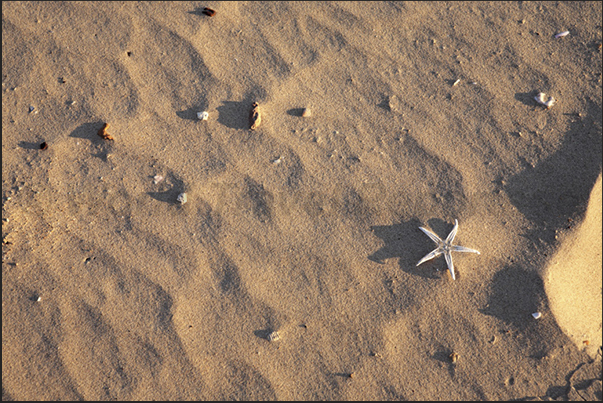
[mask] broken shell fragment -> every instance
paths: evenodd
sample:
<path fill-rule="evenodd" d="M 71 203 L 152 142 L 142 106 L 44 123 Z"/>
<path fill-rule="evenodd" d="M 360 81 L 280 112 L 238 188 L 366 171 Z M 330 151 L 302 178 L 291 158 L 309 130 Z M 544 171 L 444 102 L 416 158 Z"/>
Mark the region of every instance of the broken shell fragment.
<path fill-rule="evenodd" d="M 208 120 L 209 114 L 207 111 L 202 111 L 204 112 L 197 112 L 197 118 L 200 120 Z"/>
<path fill-rule="evenodd" d="M 538 319 L 543 315 L 539 312 L 534 312 L 536 313 L 532 313 L 532 316 L 535 318 L 533 319 Z"/>
<path fill-rule="evenodd" d="M 547 101 L 546 98 L 546 94 L 541 92 L 534 97 L 534 98 L 538 103 L 547 107 L 547 109 L 553 106 L 556 101 L 551 95 Z"/>
<path fill-rule="evenodd" d="M 249 120 L 250 118 L 250 130 L 255 130 L 260 125 L 261 121 L 261 116 L 260 112 L 259 105 L 256 101 L 252 105 L 252 111 L 251 109 Z"/>
<path fill-rule="evenodd" d="M 160 175 L 155 175 L 153 179 L 154 179 L 154 184 L 158 184 L 160 182 L 164 179 L 164 177 Z"/>
<path fill-rule="evenodd" d="M 559 33 L 554 36 L 556 38 L 560 38 L 568 35 L 569 33 L 569 31 L 564 31 L 560 33 Z"/>
<path fill-rule="evenodd" d="M 177 202 L 182 205 L 183 203 L 184 205 L 187 201 L 187 194 L 185 193 L 180 193 L 177 198 Z"/>
<path fill-rule="evenodd" d="M 268 341 L 276 341 L 280 339 L 280 335 L 275 331 L 272 331 L 267 337 Z"/>
<path fill-rule="evenodd" d="M 107 133 L 107 129 L 109 125 L 108 123 L 105 123 L 101 129 L 97 132 L 98 136 L 106 140 L 114 140 L 114 139 L 111 135 Z"/>
<path fill-rule="evenodd" d="M 205 7 L 202 11 L 202 13 L 206 15 L 211 17 L 214 16 L 216 12 L 213 10 L 209 8 Z"/>
<path fill-rule="evenodd" d="M 42 142 L 39 146 L 40 149 L 43 150 L 47 149 L 48 147 L 48 146 L 46 142 Z"/>
<path fill-rule="evenodd" d="M 308 108 L 304 108 L 302 111 L 302 112 L 301 116 L 304 117 L 310 117 L 311 115 L 311 110 Z"/>

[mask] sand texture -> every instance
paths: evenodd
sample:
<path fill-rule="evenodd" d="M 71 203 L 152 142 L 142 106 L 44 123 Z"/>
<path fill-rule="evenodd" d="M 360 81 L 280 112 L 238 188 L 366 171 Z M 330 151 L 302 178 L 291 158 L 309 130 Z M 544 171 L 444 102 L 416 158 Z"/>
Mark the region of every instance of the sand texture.
<path fill-rule="evenodd" d="M 411 400 L 601 399 L 601 299 L 602 23 L 601 2 L 269 2 L 2 2 L 2 400 L 212 399 Z M 460 225 L 454 243 L 481 251 L 481 255 L 453 252 L 456 280 L 452 280 L 443 256 L 415 265 L 436 246 L 418 227 L 425 226 L 443 239 L 457 219 Z M 550 109 L 533 100 L 540 91 L 557 100 Z M 257 102 L 261 118 L 250 131 L 252 103 Z M 203 13 L 204 6 L 216 10 L 214 17 Z M 207 110 L 208 120 L 196 117 Z M 176 202 L 186 192 L 186 203 Z"/>

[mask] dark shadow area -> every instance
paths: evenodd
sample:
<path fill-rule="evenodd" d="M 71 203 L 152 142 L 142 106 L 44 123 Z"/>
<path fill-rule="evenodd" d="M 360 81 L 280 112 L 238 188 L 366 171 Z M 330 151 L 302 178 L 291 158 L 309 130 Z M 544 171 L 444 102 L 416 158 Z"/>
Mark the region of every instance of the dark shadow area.
<path fill-rule="evenodd" d="M 87 123 L 81 125 L 71 132 L 70 137 L 85 139 L 91 141 L 92 144 L 97 152 L 92 154 L 95 157 L 99 158 L 105 162 L 107 162 L 107 156 L 110 152 L 114 141 L 104 139 L 98 135 L 98 131 L 104 126 L 104 122 L 98 120 L 97 122 Z M 111 125 L 107 130 L 110 135 L 111 133 Z"/>
<path fill-rule="evenodd" d="M 268 328 L 264 329 L 256 330 L 253 332 L 256 337 L 263 339 L 268 340 L 268 336 L 272 333 L 272 330 Z"/>
<path fill-rule="evenodd" d="M 198 120 L 197 116 L 197 112 L 201 112 L 205 109 L 197 108 L 191 108 L 181 111 L 177 111 L 176 114 L 179 117 L 183 119 L 190 120 Z"/>
<path fill-rule="evenodd" d="M 231 101 L 224 101 L 222 105 L 217 108 L 218 114 L 218 122 L 232 129 L 250 129 L 250 124 L 249 117 L 252 107 L 252 101 L 246 101 L 237 102 Z"/>
<path fill-rule="evenodd" d="M 569 390 L 570 386 L 568 385 L 566 386 L 551 386 L 547 389 L 545 397 L 556 400 L 565 397 L 567 397 Z M 523 400 L 535 400 L 533 396 L 529 398 Z"/>
<path fill-rule="evenodd" d="M 178 204 L 177 199 L 179 194 L 185 192 L 184 187 L 184 183 L 182 180 L 178 179 L 172 174 L 168 174 L 166 179 L 163 180 L 167 183 L 171 183 L 172 187 L 166 191 L 160 192 L 147 192 L 147 194 L 156 200 L 163 202 L 174 204 Z"/>
<path fill-rule="evenodd" d="M 79 126 L 70 133 L 69 137 L 73 137 L 77 138 L 86 139 L 91 141 L 96 144 L 100 144 L 107 141 L 102 138 L 97 134 L 99 130 L 103 127 L 104 122 L 100 121 L 96 121 L 98 122 L 85 123 Z M 109 134 L 111 131 L 111 126 L 106 130 Z"/>
<path fill-rule="evenodd" d="M 534 98 L 541 91 L 534 91 L 523 93 L 516 93 L 515 95 L 515 99 L 528 106 L 533 106 L 544 107 L 538 103 Z"/>
<path fill-rule="evenodd" d="M 30 142 L 20 141 L 18 144 L 19 147 L 26 149 L 40 149 L 40 144 L 43 142 Z"/>
<path fill-rule="evenodd" d="M 211 17 L 203 12 L 203 10 L 207 7 L 199 7 L 192 11 L 190 11 L 187 13 L 199 16 L 206 17 L 210 18 Z"/>
<path fill-rule="evenodd" d="M 518 346 L 523 349 L 522 354 L 530 359 L 539 360 L 546 359 L 551 351 L 555 351 L 565 344 L 572 343 L 558 326 L 549 309 L 543 282 L 539 274 L 535 271 L 524 270 L 518 266 L 509 266 L 496 273 L 491 282 L 488 302 L 485 307 L 478 310 L 483 314 L 495 317 L 499 319 L 510 327 L 499 329 L 500 334 L 509 335 L 519 340 Z M 542 312 L 543 316 L 537 320 L 531 315 L 536 312 Z"/>
<path fill-rule="evenodd" d="M 379 107 L 386 110 L 387 111 L 391 111 L 390 101 L 389 97 L 384 97 L 384 99 L 378 104 L 376 105 Z"/>
<path fill-rule="evenodd" d="M 424 263 L 418 267 L 416 265 L 421 258 L 433 250 L 436 246 L 434 242 L 422 232 L 419 228 L 422 224 L 419 220 L 414 219 L 404 223 L 385 226 L 372 226 L 371 229 L 375 235 L 383 240 L 385 246 L 368 256 L 368 259 L 377 263 L 384 264 L 383 260 L 394 258 L 399 258 L 400 269 L 405 272 L 410 274 L 432 279 L 436 279 L 441 277 L 441 273 L 437 275 L 437 271 L 443 272 L 448 269 L 443 257 L 438 257 L 430 261 Z M 445 224 L 442 220 L 434 219 L 429 220 L 429 226 L 440 236 L 447 235 Z M 449 225 L 448 232 L 453 228 Z"/>
<path fill-rule="evenodd" d="M 540 310 L 545 293 L 543 283 L 541 278 L 537 273 L 524 270 L 518 267 L 507 267 L 494 275 L 491 286 L 492 291 L 486 308 L 480 309 L 480 312 L 486 315 L 493 316 L 511 325 L 517 329 L 524 330 L 529 327 L 533 327 L 535 320 L 531 314 Z"/>
<path fill-rule="evenodd" d="M 194 121 L 198 120 L 197 113 L 208 110 L 208 103 L 206 97 L 202 97 L 195 105 L 185 110 L 175 112 L 177 116 L 183 119 L 190 120 L 194 120 Z"/>
<path fill-rule="evenodd" d="M 510 178 L 503 188 L 516 208 L 537 227 L 525 235 L 536 243 L 540 238 L 546 242 L 554 242 L 556 230 L 567 224 L 568 218 L 575 218 L 585 213 L 590 193 L 601 170 L 602 160 L 601 110 L 593 103 L 584 118 L 571 124 L 558 151 L 540 162 L 533 168 L 529 167 L 520 173 Z"/>
<path fill-rule="evenodd" d="M 292 116 L 298 117 L 302 117 L 302 116 L 304 109 L 305 108 L 294 108 L 288 110 L 287 113 L 288 114 Z"/>
<path fill-rule="evenodd" d="M 447 367 L 448 372 L 451 378 L 454 378 L 455 374 L 456 365 L 453 361 L 452 355 L 455 353 L 449 349 L 443 349 L 436 352 L 432 355 L 432 358 L 445 364 Z"/>

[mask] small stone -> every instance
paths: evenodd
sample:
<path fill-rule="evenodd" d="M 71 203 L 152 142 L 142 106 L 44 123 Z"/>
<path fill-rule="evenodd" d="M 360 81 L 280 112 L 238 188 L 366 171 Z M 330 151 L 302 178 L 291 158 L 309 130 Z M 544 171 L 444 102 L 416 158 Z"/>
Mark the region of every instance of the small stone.
<path fill-rule="evenodd" d="M 275 331 L 273 331 L 268 335 L 267 339 L 271 342 L 276 341 L 280 339 L 280 335 Z"/>
<path fill-rule="evenodd" d="M 302 117 L 310 117 L 311 115 L 311 110 L 308 108 L 304 108 L 302 112 Z"/>
<path fill-rule="evenodd" d="M 534 312 L 536 313 L 532 313 L 532 316 L 535 318 L 533 319 L 538 319 L 543 315 L 539 312 Z"/>
<path fill-rule="evenodd" d="M 204 121 L 208 120 L 209 116 L 209 113 L 206 111 L 202 111 L 204 112 L 197 112 L 197 118 Z"/>
<path fill-rule="evenodd" d="M 185 204 L 187 201 L 187 194 L 185 193 L 180 193 L 177 198 L 177 202 L 180 204 Z"/>
<path fill-rule="evenodd" d="M 153 179 L 154 179 L 154 184 L 158 184 L 160 182 L 164 179 L 164 177 L 160 175 L 155 175 Z"/>

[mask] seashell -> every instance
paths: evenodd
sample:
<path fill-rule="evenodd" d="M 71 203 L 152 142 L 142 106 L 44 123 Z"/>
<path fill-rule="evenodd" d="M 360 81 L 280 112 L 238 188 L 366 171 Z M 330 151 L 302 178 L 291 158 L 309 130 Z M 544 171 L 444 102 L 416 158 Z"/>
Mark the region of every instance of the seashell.
<path fill-rule="evenodd" d="M 547 109 L 553 106 L 556 101 L 553 97 L 549 97 L 548 101 L 547 99 L 546 101 L 546 94 L 545 94 L 541 92 L 536 96 L 534 98 L 538 103 L 547 107 Z"/>
<path fill-rule="evenodd" d="M 260 125 L 261 121 L 261 116 L 260 112 L 259 105 L 256 101 L 252 105 L 252 111 L 251 109 L 249 120 L 250 118 L 250 130 L 255 130 Z"/>
<path fill-rule="evenodd" d="M 39 147 L 41 150 L 45 150 L 49 147 L 48 146 L 46 142 L 42 142 Z"/>
<path fill-rule="evenodd" d="M 304 108 L 302 111 L 302 112 L 301 116 L 304 117 L 310 117 L 311 115 L 311 110 L 308 108 Z"/>
<path fill-rule="evenodd" d="M 180 193 L 177 198 L 177 202 L 182 205 L 186 203 L 187 201 L 187 194 L 185 193 Z"/>
<path fill-rule="evenodd" d="M 280 339 L 280 336 L 277 331 L 273 331 L 267 336 L 267 340 L 271 342 L 276 341 Z"/>
<path fill-rule="evenodd" d="M 160 175 L 155 175 L 153 179 L 154 179 L 154 184 L 158 184 L 160 182 L 164 179 L 164 177 Z"/>
<path fill-rule="evenodd" d="M 216 11 L 209 8 L 205 7 L 202 11 L 202 13 L 206 15 L 211 17 L 215 15 Z"/>
<path fill-rule="evenodd" d="M 98 136 L 106 140 L 114 140 L 114 138 L 109 134 L 106 131 L 109 125 L 108 123 L 105 123 L 101 129 L 97 132 Z"/>
<path fill-rule="evenodd" d="M 560 33 L 559 33 L 554 36 L 555 38 L 559 38 L 567 36 L 569 33 L 569 31 L 564 31 Z"/>
<path fill-rule="evenodd" d="M 532 316 L 535 318 L 533 319 L 538 319 L 543 315 L 539 312 L 534 312 L 536 313 L 532 313 Z"/>
<path fill-rule="evenodd" d="M 200 120 L 208 120 L 209 114 L 207 111 L 202 111 L 204 112 L 197 112 L 197 118 Z"/>

